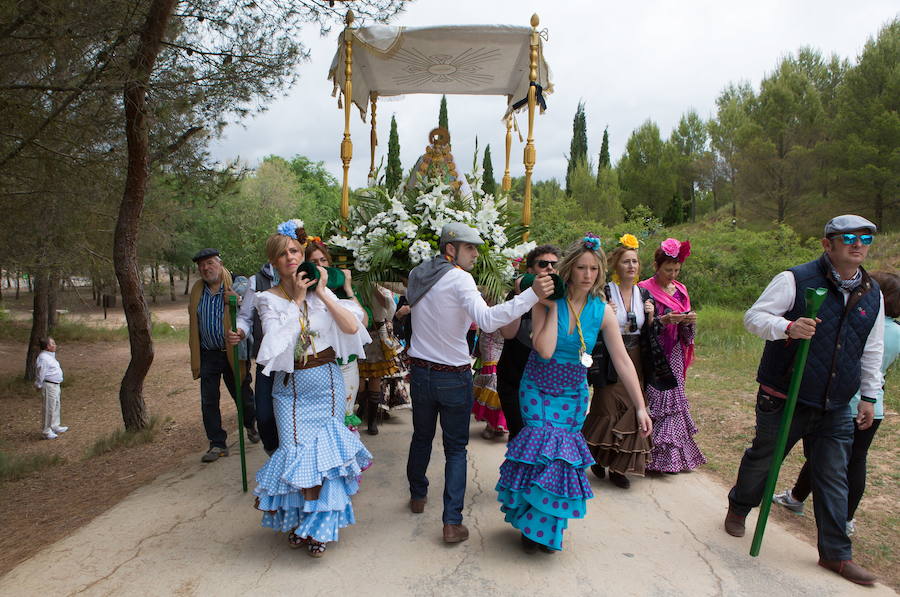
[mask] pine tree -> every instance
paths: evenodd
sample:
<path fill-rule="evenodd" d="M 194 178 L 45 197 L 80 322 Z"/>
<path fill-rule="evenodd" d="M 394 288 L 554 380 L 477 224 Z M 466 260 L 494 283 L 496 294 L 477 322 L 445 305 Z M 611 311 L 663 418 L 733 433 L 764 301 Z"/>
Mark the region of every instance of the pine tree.
<path fill-rule="evenodd" d="M 438 126 L 443 128 L 449 131 L 447 107 L 446 95 L 443 95 L 441 100 L 439 112 L 439 119 Z"/>
<path fill-rule="evenodd" d="M 403 175 L 403 171 L 400 159 L 400 150 L 396 119 L 392 116 L 388 147 L 388 158 L 386 174 L 386 186 L 389 194 L 393 194 L 400 185 Z"/>
<path fill-rule="evenodd" d="M 566 179 L 566 194 L 571 195 L 570 177 L 572 173 L 578 165 L 587 164 L 587 145 L 586 122 L 583 102 L 579 102 L 573 122 L 573 135 L 570 146 Z"/>
<path fill-rule="evenodd" d="M 608 127 L 604 129 L 600 153 L 598 157 L 597 181 L 598 187 L 601 183 L 601 172 L 605 169 L 609 169 L 611 165 L 609 150 Z"/>
<path fill-rule="evenodd" d="M 488 144 L 485 149 L 483 161 L 483 178 L 482 189 L 486 194 L 490 194 L 496 196 L 496 182 L 494 176 L 490 150 L 490 145 Z"/>

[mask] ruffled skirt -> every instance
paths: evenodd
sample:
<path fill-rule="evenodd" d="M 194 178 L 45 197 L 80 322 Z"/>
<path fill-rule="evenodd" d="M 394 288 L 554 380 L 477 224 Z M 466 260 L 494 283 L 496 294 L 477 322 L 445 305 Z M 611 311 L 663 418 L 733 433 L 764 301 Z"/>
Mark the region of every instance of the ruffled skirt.
<path fill-rule="evenodd" d="M 589 412 L 581 429 L 593 457 L 598 464 L 620 474 L 630 473 L 643 475 L 649 459 L 653 445 L 651 437 L 642 437 L 638 428 L 634 405 L 623 383 L 619 382 L 595 389 Z M 640 387 L 644 387 L 643 374 L 640 356 L 640 347 L 635 345 L 627 350 L 638 374 Z"/>
<path fill-rule="evenodd" d="M 473 383 L 474 389 L 474 395 L 473 414 L 478 421 L 484 421 L 494 429 L 507 431 L 507 423 L 501 405 L 497 387 L 496 364 L 482 367 L 482 372 L 476 376 Z"/>
<path fill-rule="evenodd" d="M 587 403 L 586 369 L 579 364 L 553 362 L 539 363 L 531 357 L 521 383 L 520 400 L 526 427 L 508 444 L 506 458 L 500 469 L 500 478 L 496 488 L 505 520 L 531 540 L 555 550 L 562 549 L 563 532 L 572 518 L 583 518 L 586 511 L 586 501 L 594 496 L 584 470 L 595 462 L 580 431 Z"/>
<path fill-rule="evenodd" d="M 690 406 L 684 390 L 684 363 L 681 343 L 676 343 L 668 359 L 678 384 L 676 388 L 666 391 L 660 391 L 648 385 L 646 391 L 649 413 L 653 421 L 653 448 L 647 470 L 661 472 L 675 473 L 694 469 L 708 462 L 693 438 L 698 429 L 690 413 Z"/>
<path fill-rule="evenodd" d="M 273 382 L 273 402 L 281 445 L 256 475 L 257 486 L 254 491 L 258 509 L 263 511 L 262 526 L 325 542 L 338 540 L 338 530 L 355 523 L 351 497 L 359 490 L 359 476 L 371 463 L 372 457 L 359 438 L 344 425 L 344 388 L 340 370 L 335 363 L 309 369 L 296 371 L 288 376 L 282 372 L 276 373 Z M 303 489 L 320 488 L 316 499 L 305 499 Z M 308 492 L 307 497 L 312 498 L 314 492 Z"/>

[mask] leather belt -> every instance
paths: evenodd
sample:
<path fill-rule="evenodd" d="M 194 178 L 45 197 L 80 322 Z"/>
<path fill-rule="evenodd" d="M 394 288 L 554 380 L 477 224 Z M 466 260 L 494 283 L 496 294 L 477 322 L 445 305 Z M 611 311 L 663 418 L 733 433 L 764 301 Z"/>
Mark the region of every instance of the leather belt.
<path fill-rule="evenodd" d="M 450 372 L 461 372 L 471 370 L 471 365 L 465 365 L 455 366 L 444 364 L 436 363 L 426 360 L 413 357 L 410 357 L 410 363 L 420 367 L 437 371 Z"/>
<path fill-rule="evenodd" d="M 313 368 L 333 362 L 336 358 L 336 353 L 332 346 L 320 352 L 309 356 L 308 355 L 306 362 L 294 361 L 294 370 L 300 370 Z"/>

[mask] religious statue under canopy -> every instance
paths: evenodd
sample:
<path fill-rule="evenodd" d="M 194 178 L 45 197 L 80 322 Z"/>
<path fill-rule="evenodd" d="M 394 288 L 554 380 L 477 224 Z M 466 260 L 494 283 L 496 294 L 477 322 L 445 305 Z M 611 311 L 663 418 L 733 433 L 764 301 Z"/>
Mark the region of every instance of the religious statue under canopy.
<path fill-rule="evenodd" d="M 439 179 L 450 185 L 463 198 L 471 199 L 472 192 L 465 177 L 458 172 L 451 152 L 450 137 L 449 131 L 441 126 L 431 130 L 429 134 L 429 142 L 424 154 L 419 157 L 406 184 L 407 189 L 413 189 L 419 180 Z"/>

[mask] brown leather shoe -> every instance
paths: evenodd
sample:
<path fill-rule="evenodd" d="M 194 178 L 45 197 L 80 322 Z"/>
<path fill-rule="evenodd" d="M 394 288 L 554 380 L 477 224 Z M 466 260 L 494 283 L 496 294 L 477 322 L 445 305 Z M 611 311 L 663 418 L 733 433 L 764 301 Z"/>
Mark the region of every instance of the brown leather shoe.
<path fill-rule="evenodd" d="M 851 560 L 829 560 L 819 559 L 818 565 L 834 572 L 846 579 L 854 583 L 867 586 L 873 585 L 876 580 L 876 576 L 861 566 L 855 563 Z"/>
<path fill-rule="evenodd" d="M 725 531 L 730 535 L 736 537 L 743 537 L 745 534 L 745 522 L 746 516 L 738 514 L 729 506 L 724 523 Z"/>
<path fill-rule="evenodd" d="M 447 543 L 456 543 L 464 541 L 469 538 L 469 532 L 466 526 L 462 524 L 455 525 L 449 524 L 444 524 L 443 529 L 443 540 Z"/>
<path fill-rule="evenodd" d="M 409 503 L 409 507 L 412 513 L 421 514 L 424 510 L 425 506 L 427 502 L 427 498 L 420 498 L 422 499 L 415 498 L 411 498 Z"/>

